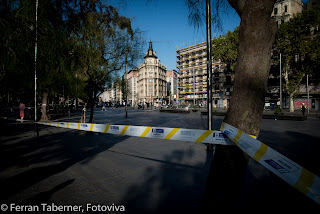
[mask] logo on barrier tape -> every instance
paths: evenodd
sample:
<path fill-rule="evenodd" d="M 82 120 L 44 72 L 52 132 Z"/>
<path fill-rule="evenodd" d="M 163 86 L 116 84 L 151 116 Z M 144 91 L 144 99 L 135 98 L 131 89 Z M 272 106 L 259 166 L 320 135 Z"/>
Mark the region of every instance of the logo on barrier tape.
<path fill-rule="evenodd" d="M 163 137 L 164 135 L 164 129 L 153 128 L 152 131 L 152 136 L 155 137 Z"/>
<path fill-rule="evenodd" d="M 298 170 L 298 167 L 294 165 L 288 161 L 286 160 L 282 157 L 279 156 L 273 159 L 264 160 L 265 162 L 275 169 L 281 174 L 286 173 L 294 172 Z"/>
<path fill-rule="evenodd" d="M 193 139 L 195 135 L 195 132 L 191 131 L 180 131 L 180 138 L 183 139 Z"/>
<path fill-rule="evenodd" d="M 81 127 L 83 127 L 87 128 L 88 127 L 87 124 L 81 124 Z"/>
<path fill-rule="evenodd" d="M 121 133 L 120 132 L 120 130 L 119 126 L 110 126 L 110 130 L 109 128 L 110 132 L 110 133 L 117 134 Z"/>
<path fill-rule="evenodd" d="M 212 137 L 212 142 L 217 142 L 221 141 L 222 142 L 226 141 L 227 136 L 226 138 L 223 133 L 214 131 Z"/>

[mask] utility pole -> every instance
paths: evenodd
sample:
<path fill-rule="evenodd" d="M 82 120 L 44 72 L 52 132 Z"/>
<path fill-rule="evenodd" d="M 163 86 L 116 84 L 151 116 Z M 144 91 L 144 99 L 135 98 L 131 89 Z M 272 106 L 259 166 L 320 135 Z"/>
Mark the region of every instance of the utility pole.
<path fill-rule="evenodd" d="M 282 55 L 280 52 L 280 87 L 279 91 L 280 97 L 280 109 L 282 109 L 282 61 L 281 63 L 282 59 Z"/>
<path fill-rule="evenodd" d="M 38 0 L 36 0 L 36 5 L 35 28 L 35 60 L 34 67 L 35 71 L 34 75 L 35 81 L 35 99 L 34 97 L 35 105 L 35 131 L 34 135 L 38 137 L 39 136 L 38 127 L 36 121 L 37 123 L 37 68 L 36 64 L 37 60 L 37 26 L 38 10 Z"/>
<path fill-rule="evenodd" d="M 125 105 L 126 119 L 128 116 L 127 109 L 128 93 L 127 82 L 128 84 L 127 77 L 127 53 L 126 51 L 125 62 L 125 82 L 124 80 L 125 86 L 125 94 L 126 96 Z"/>
<path fill-rule="evenodd" d="M 310 99 L 309 94 L 309 86 L 308 73 L 307 75 L 307 86 L 306 87 L 307 93 L 308 107 L 308 114 L 310 110 L 310 102 L 309 97 Z"/>
<path fill-rule="evenodd" d="M 213 121 L 212 118 L 212 71 L 211 42 L 211 0 L 206 0 L 206 21 L 207 47 L 207 97 L 208 121 L 208 130 L 212 130 Z M 210 151 L 213 149 L 212 146 L 212 144 L 208 144 L 207 146 L 207 150 Z"/>

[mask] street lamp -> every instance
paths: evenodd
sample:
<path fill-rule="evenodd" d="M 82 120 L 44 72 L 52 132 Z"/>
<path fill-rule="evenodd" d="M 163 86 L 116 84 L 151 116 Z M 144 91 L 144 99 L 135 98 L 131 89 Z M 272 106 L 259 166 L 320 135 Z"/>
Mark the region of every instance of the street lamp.
<path fill-rule="evenodd" d="M 281 110 L 282 108 L 282 66 L 281 62 L 282 58 L 282 53 L 280 53 L 280 87 L 279 91 L 280 95 L 280 106 L 279 106 Z"/>
<path fill-rule="evenodd" d="M 212 70 L 211 48 L 211 0 L 206 0 L 206 26 L 207 42 L 206 40 L 207 46 L 207 92 L 208 106 L 207 104 L 208 112 L 208 130 L 212 130 L 213 126 L 212 115 Z M 208 144 L 207 148 L 208 150 L 212 150 L 212 144 Z"/>
<path fill-rule="evenodd" d="M 37 121 L 37 71 L 36 67 L 37 57 L 37 26 L 38 10 L 38 0 L 36 0 L 36 8 L 35 25 L 35 60 L 34 67 L 35 71 L 34 75 L 35 81 L 35 99 L 34 97 L 35 105 L 35 131 L 34 135 L 38 136 L 38 132 Z"/>

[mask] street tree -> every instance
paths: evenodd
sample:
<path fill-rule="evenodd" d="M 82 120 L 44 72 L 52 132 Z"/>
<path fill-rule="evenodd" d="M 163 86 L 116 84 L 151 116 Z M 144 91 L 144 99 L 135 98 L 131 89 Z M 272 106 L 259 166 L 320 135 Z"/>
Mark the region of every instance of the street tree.
<path fill-rule="evenodd" d="M 271 16 L 275 0 L 260 0 L 256 1 L 246 0 L 218 0 L 213 2 L 213 21 L 217 24 L 221 24 L 221 13 L 229 9 L 233 8 L 239 16 L 241 20 L 239 30 L 239 47 L 237 53 L 237 60 L 235 68 L 235 79 L 233 95 L 224 121 L 250 134 L 257 136 L 259 133 L 263 109 L 269 70 L 270 66 L 270 56 L 277 29 L 276 22 Z M 189 19 L 195 22 L 203 21 L 204 7 L 204 0 L 187 0 L 187 4 L 190 9 Z"/>
<path fill-rule="evenodd" d="M 32 63 L 34 54 L 33 29 L 34 23 L 28 14 L 33 14 L 34 9 L 30 8 L 27 1 L 3 1 L 0 5 L 0 80 L 0 99 L 2 104 L 5 102 L 10 102 L 13 97 L 21 100 L 23 97 L 23 102 L 27 102 L 33 95 L 29 93 L 33 87 L 32 83 L 33 77 L 32 73 L 33 67 Z"/>
<path fill-rule="evenodd" d="M 35 43 L 36 25 L 38 34 L 37 44 L 38 48 L 37 61 L 37 86 L 38 96 L 42 96 L 41 120 L 48 120 L 47 109 L 48 96 L 69 96 L 73 94 L 72 84 L 75 80 L 75 76 L 73 72 L 75 65 L 73 58 L 73 44 L 69 37 L 64 20 L 65 17 L 63 13 L 65 5 L 60 1 L 42 1 L 38 9 L 38 22 L 35 21 L 35 2 L 30 0 L 14 0 L 12 1 L 3 1 L 0 20 L 1 26 L 1 54 L 0 61 L 3 75 L 2 84 L 6 93 L 31 105 L 34 95 L 34 84 L 35 66 L 34 62 L 35 52 Z"/>
<path fill-rule="evenodd" d="M 286 92 L 289 94 L 290 100 L 290 112 L 294 112 L 294 106 L 293 101 L 295 96 L 299 94 L 300 86 L 303 79 L 307 75 L 317 77 L 320 63 L 320 34 L 318 33 L 320 24 L 320 7 L 313 7 L 312 10 L 305 10 L 298 14 L 287 22 L 281 24 L 278 30 L 274 47 L 275 52 L 281 53 L 286 56 L 282 58 L 283 64 L 283 68 L 284 84 Z"/>
<path fill-rule="evenodd" d="M 130 19 L 120 16 L 119 15 L 117 10 L 111 6 L 100 5 L 100 9 L 95 11 L 87 11 L 84 15 L 84 19 L 80 23 L 81 26 L 79 32 L 74 36 L 77 46 L 77 51 L 83 74 L 86 76 L 86 88 L 89 106 L 91 110 L 89 122 L 93 121 L 94 104 L 98 93 L 102 91 L 108 81 L 111 81 L 112 74 L 121 71 L 125 65 L 126 56 L 133 52 L 129 46 L 129 42 L 134 42 L 134 32 L 131 27 L 131 23 Z"/>
<path fill-rule="evenodd" d="M 239 41 L 239 27 L 237 27 L 233 32 L 229 31 L 225 34 L 213 39 L 212 42 L 212 55 L 213 59 L 219 59 L 223 62 L 229 65 L 231 70 L 234 70 L 236 65 L 238 53 Z"/>
<path fill-rule="evenodd" d="M 237 54 L 237 62 L 235 68 L 235 76 L 234 89 L 230 103 L 230 106 L 224 119 L 225 122 L 249 134 L 258 136 L 260 129 L 260 125 L 262 118 L 269 71 L 270 70 L 271 52 L 277 29 L 276 22 L 271 16 L 276 0 L 217 0 L 213 2 L 213 22 L 219 24 L 221 21 L 221 14 L 230 6 L 234 9 L 241 19 L 239 30 L 239 46 Z M 248 157 L 237 146 L 228 146 L 216 145 L 214 159 L 209 176 L 210 180 L 208 184 L 207 193 L 208 198 L 207 205 L 209 208 L 211 203 L 221 208 L 226 207 L 232 209 L 228 203 L 229 201 L 236 200 L 241 189 L 246 167 L 247 167 Z M 190 19 L 197 22 L 203 20 L 203 15 L 205 11 L 204 1 L 200 0 L 187 0 L 187 4 L 190 9 Z"/>

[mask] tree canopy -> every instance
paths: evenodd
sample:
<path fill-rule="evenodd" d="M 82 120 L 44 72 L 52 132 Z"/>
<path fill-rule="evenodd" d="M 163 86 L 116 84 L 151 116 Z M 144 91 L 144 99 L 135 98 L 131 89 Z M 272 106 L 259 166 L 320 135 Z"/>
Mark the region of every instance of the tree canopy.
<path fill-rule="evenodd" d="M 58 96 L 80 97 L 93 103 L 97 93 L 102 90 L 111 79 L 112 74 L 122 71 L 126 60 L 133 63 L 138 56 L 140 41 L 140 32 L 132 28 L 130 19 L 120 15 L 118 9 L 102 0 L 55 0 L 39 1 L 38 14 L 38 22 L 35 21 L 35 1 L 29 0 L 14 0 L 12 1 L 3 1 L 0 7 L 0 31 L 1 35 L 0 42 L 0 79 L 2 100 L 21 99 L 31 101 L 34 96 L 34 83 L 35 33 L 37 29 L 37 41 L 38 51 L 36 68 L 37 72 L 38 94 L 43 97 L 43 102 L 47 102 L 45 96 L 53 97 Z M 46 108 L 41 113 L 46 114 Z"/>
<path fill-rule="evenodd" d="M 219 36 L 218 38 L 214 38 L 212 41 L 212 57 L 215 59 L 219 59 L 223 62 L 231 65 L 231 69 L 233 70 L 235 69 L 235 65 L 237 61 L 238 50 L 239 44 L 239 27 L 237 27 L 233 32 L 229 31 L 224 35 Z"/>
<path fill-rule="evenodd" d="M 298 94 L 301 83 L 306 74 L 316 79 L 319 79 L 320 57 L 320 36 L 319 32 L 320 20 L 320 7 L 313 7 L 312 10 L 305 10 L 301 13 L 298 14 L 287 22 L 281 24 L 278 30 L 274 47 L 275 52 L 281 53 L 286 56 L 283 59 L 283 70 L 285 82 L 285 88 L 291 98 L 290 110 L 293 111 L 293 97 Z"/>

